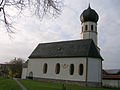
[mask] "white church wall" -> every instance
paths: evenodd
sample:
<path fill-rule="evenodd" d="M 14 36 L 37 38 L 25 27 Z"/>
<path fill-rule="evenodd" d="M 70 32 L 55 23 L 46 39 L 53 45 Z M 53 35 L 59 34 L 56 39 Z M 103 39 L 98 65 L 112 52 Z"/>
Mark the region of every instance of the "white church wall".
<path fill-rule="evenodd" d="M 33 72 L 33 77 L 43 78 L 54 79 L 66 80 L 79 81 L 85 81 L 86 79 L 86 58 L 40 58 L 38 59 L 31 59 L 29 60 L 28 71 L 28 75 L 26 76 L 29 76 L 29 72 L 33 71 L 31 72 Z M 58 74 L 55 73 L 55 68 L 57 63 L 61 64 L 60 65 L 60 73 Z M 79 75 L 79 70 L 78 72 L 79 68 L 78 70 L 80 64 L 83 64 L 84 68 L 83 66 L 83 75 Z M 46 62 L 48 66 L 48 69 L 46 74 L 43 73 L 43 67 Z M 70 64 L 73 64 L 74 66 L 74 74 L 72 75 L 70 75 Z"/>
<path fill-rule="evenodd" d="M 21 79 L 26 79 L 27 72 L 27 68 L 23 68 L 22 71 L 22 75 Z"/>
<path fill-rule="evenodd" d="M 101 82 L 101 69 L 102 61 L 100 59 L 94 58 L 88 58 L 88 76 L 87 81 L 90 82 Z"/>

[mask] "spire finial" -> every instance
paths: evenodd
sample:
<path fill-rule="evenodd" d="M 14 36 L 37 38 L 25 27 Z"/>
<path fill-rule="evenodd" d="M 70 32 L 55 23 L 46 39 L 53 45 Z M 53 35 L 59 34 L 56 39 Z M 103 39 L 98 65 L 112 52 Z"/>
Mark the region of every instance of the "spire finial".
<path fill-rule="evenodd" d="M 90 2 L 88 8 L 90 8 L 91 10 L 90 4 Z"/>

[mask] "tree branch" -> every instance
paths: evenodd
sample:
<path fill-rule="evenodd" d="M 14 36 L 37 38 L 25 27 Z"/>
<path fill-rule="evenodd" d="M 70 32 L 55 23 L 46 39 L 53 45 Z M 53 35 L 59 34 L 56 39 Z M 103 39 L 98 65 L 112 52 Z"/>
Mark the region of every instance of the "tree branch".
<path fill-rule="evenodd" d="M 32 13 L 34 13 L 34 15 L 38 16 L 40 20 L 41 19 L 42 20 L 45 15 L 48 15 L 54 17 L 58 16 L 61 12 L 63 3 L 62 4 L 62 0 L 0 0 L 0 13 L 1 11 L 2 15 L 0 15 L 0 21 L 3 21 L 5 25 L 5 27 L 8 33 L 14 33 L 13 30 L 14 27 L 11 22 L 13 20 L 8 19 L 11 17 L 11 13 L 10 15 L 11 12 L 15 13 L 17 12 L 9 11 L 9 8 L 13 8 L 13 10 L 15 9 L 18 13 L 19 14 L 23 13 L 21 12 L 23 11 L 27 8 L 29 8 Z M 7 16 L 8 15 L 10 16 Z"/>

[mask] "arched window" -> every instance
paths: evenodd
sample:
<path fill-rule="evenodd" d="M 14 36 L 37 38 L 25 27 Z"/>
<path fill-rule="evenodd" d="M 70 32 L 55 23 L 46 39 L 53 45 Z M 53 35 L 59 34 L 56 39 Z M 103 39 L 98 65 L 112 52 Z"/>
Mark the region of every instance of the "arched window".
<path fill-rule="evenodd" d="M 89 26 L 85 25 L 85 29 L 87 32 L 88 27 Z"/>
<path fill-rule="evenodd" d="M 46 74 L 47 73 L 47 69 L 48 67 L 46 62 L 43 67 L 43 73 Z"/>
<path fill-rule="evenodd" d="M 83 75 L 83 71 L 84 67 L 83 64 L 80 64 L 79 67 L 79 75 Z"/>
<path fill-rule="evenodd" d="M 29 72 L 29 76 L 28 79 L 33 79 L 33 72 L 31 72 L 33 71 Z"/>
<path fill-rule="evenodd" d="M 55 69 L 55 73 L 58 74 L 60 73 L 60 65 L 61 64 L 57 63 Z"/>
<path fill-rule="evenodd" d="M 70 64 L 70 75 L 73 75 L 74 73 L 74 64 Z"/>
<path fill-rule="evenodd" d="M 29 77 L 33 77 L 33 72 L 30 72 L 29 75 Z"/>
<path fill-rule="evenodd" d="M 93 25 L 91 25 L 91 31 L 93 31 Z"/>

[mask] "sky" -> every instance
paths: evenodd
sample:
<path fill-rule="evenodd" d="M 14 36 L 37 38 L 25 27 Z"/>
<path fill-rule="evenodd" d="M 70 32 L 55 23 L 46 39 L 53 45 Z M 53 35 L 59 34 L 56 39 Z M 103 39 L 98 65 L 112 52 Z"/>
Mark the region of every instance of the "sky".
<path fill-rule="evenodd" d="M 22 16 L 16 19 L 15 27 L 16 25 L 17 29 L 15 30 L 15 34 L 12 35 L 11 39 L 6 32 L 6 31 L 2 25 L 0 25 L 0 63 L 3 63 L 8 62 L 16 57 L 19 58 L 19 57 L 24 59 L 27 60 L 29 56 L 33 51 L 39 43 L 56 42 L 61 41 L 74 40 L 78 40 L 80 39 L 81 25 L 80 19 L 80 15 L 84 10 L 88 8 L 89 3 L 91 4 L 91 8 L 95 10 L 98 14 L 99 15 L 98 28 L 98 46 L 100 47 L 101 51 L 101 55 L 104 59 L 103 64 L 103 68 L 106 69 L 120 69 L 120 58 L 119 60 L 120 52 L 120 0 L 64 0 L 64 5 L 63 10 L 60 16 L 56 18 L 52 18 L 46 17 L 41 21 L 37 17 L 30 15 L 32 16 Z"/>

